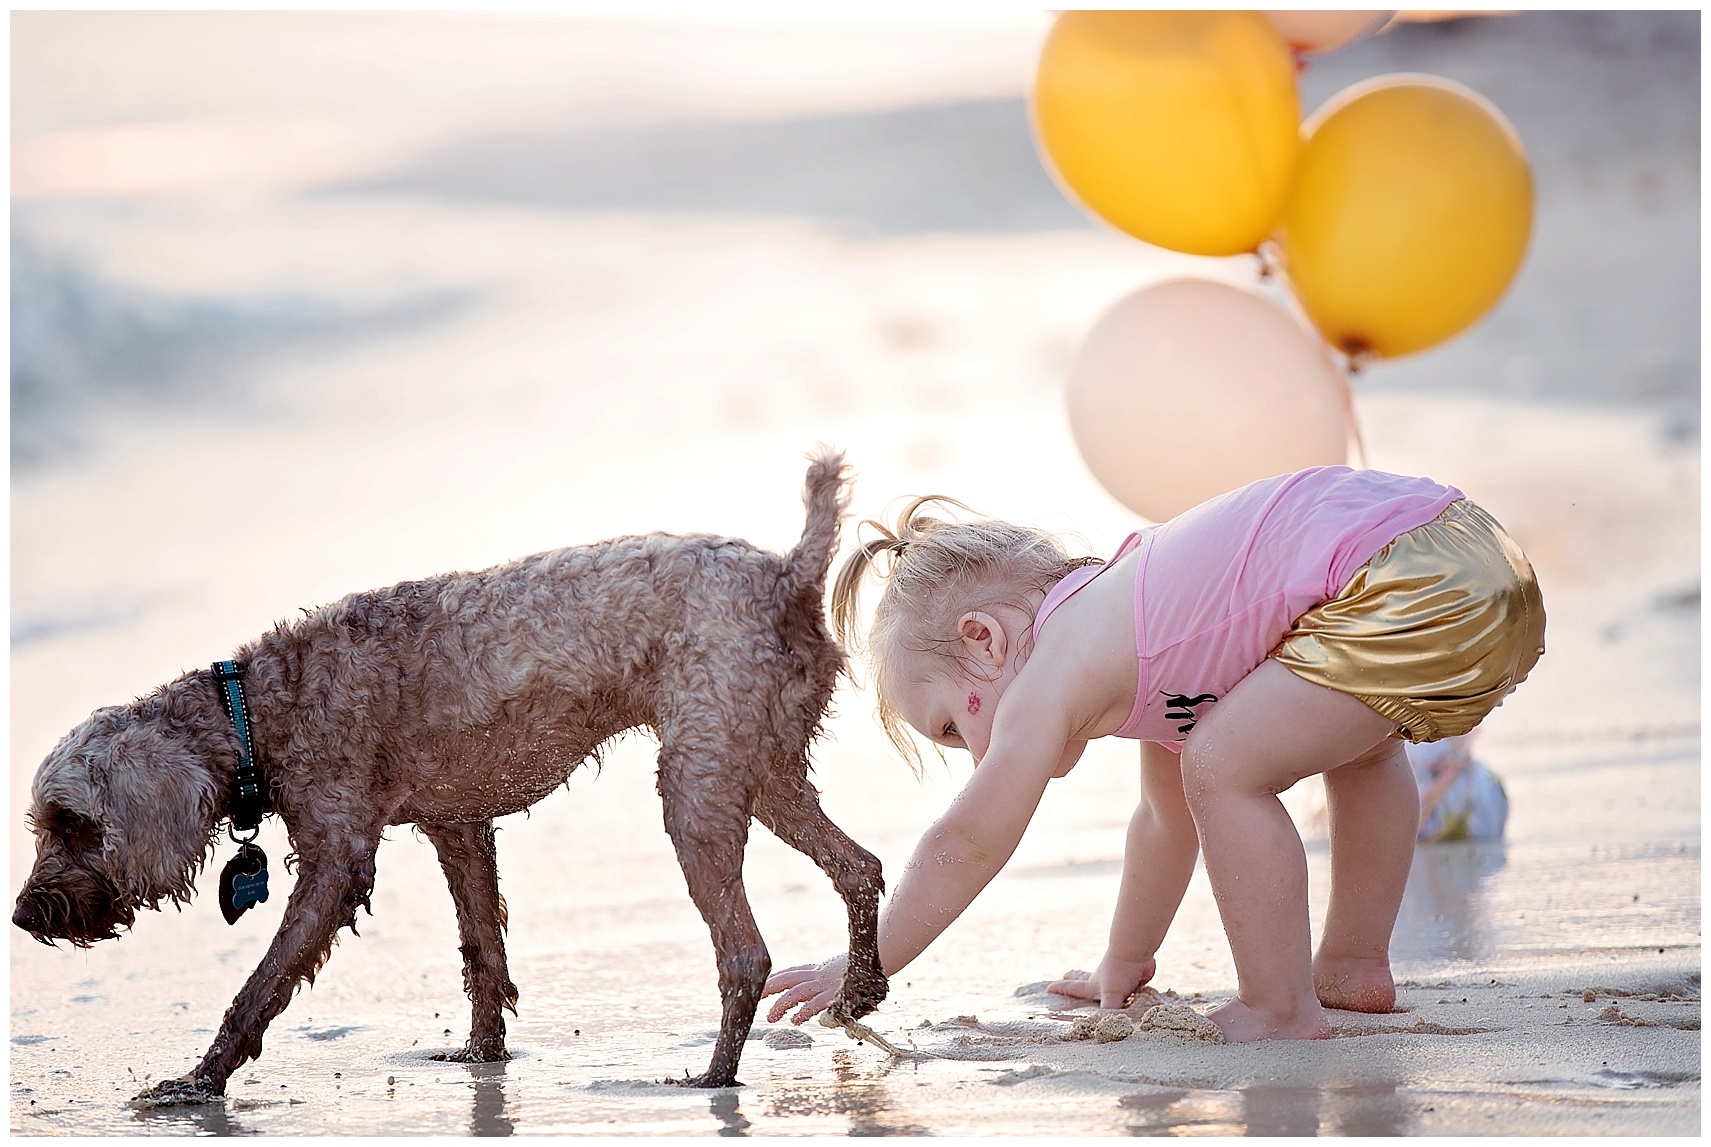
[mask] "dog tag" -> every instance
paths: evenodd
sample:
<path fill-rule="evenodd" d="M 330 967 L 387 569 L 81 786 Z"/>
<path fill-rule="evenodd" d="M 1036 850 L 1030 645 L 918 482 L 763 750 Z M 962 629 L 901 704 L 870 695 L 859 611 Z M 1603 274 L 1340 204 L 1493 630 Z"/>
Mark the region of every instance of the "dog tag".
<path fill-rule="evenodd" d="M 244 843 L 224 868 L 220 879 L 219 900 L 222 913 L 228 924 L 234 924 L 243 913 L 255 904 L 268 900 L 267 875 L 267 859 L 265 853 L 253 843 Z"/>

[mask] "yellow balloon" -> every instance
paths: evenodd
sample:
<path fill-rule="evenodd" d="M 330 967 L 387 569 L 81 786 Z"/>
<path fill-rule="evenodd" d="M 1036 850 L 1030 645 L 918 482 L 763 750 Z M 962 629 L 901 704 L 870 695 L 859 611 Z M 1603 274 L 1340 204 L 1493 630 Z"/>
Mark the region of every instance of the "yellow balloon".
<path fill-rule="evenodd" d="M 1357 357 L 1392 357 L 1424 349 L 1451 337 L 1481 317 L 1500 298 L 1520 266 L 1530 235 L 1534 197 L 1529 163 L 1515 130 L 1491 103 L 1463 86 L 1433 76 L 1402 74 L 1378 77 L 1353 86 L 1333 97 L 1303 125 L 1303 148 L 1294 188 L 1281 228 L 1283 256 L 1290 284 L 1326 341 Z"/>
<path fill-rule="evenodd" d="M 1345 384 L 1329 350 L 1279 307 L 1253 292 L 1210 280 L 1179 279 L 1148 286 L 1120 300 L 1099 318 L 1075 355 L 1067 378 L 1066 397 L 1072 433 L 1083 460 L 1104 488 L 1128 508 L 1155 521 L 1163 521 L 1207 499 L 1267 476 L 1346 461 L 1349 430 Z"/>
<path fill-rule="evenodd" d="M 1274 230 L 1286 200 L 1299 148 L 1299 105 L 1292 56 L 1261 14 L 1249 11 L 1069 11 L 1059 15 L 1041 51 L 1030 104 L 1039 147 L 1067 191 L 1095 215 L 1138 238 L 1175 251 L 1225 257 L 1252 250 Z"/>

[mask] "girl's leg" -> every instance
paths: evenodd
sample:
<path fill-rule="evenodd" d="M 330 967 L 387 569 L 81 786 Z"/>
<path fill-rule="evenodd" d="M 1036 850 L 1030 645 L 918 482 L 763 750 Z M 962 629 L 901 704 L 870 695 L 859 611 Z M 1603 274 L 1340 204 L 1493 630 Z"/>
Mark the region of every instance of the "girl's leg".
<path fill-rule="evenodd" d="M 1326 924 L 1314 966 L 1314 981 L 1319 1000 L 1326 1006 L 1362 1012 L 1389 1012 L 1394 1005 L 1395 991 L 1388 958 L 1389 943 L 1412 862 L 1419 815 L 1418 789 L 1401 741 L 1386 740 L 1362 758 L 1325 773 L 1331 856 L 1331 892 Z"/>
<path fill-rule="evenodd" d="M 1189 737 L 1182 759 L 1185 796 L 1196 824 L 1207 869 L 1238 972 L 1238 997 L 1209 1014 L 1230 1043 L 1267 1038 L 1316 1038 L 1330 1033 L 1314 989 L 1304 850 L 1290 818 L 1276 795 L 1304 777 L 1362 757 L 1388 738 L 1395 726 L 1353 697 L 1307 682 L 1268 658 L 1213 708 Z"/>

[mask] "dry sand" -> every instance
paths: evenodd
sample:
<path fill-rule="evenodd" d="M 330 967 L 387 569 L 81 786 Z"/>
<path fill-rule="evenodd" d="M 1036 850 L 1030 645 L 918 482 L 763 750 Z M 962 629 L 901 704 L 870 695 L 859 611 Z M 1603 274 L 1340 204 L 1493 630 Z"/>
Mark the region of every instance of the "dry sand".
<path fill-rule="evenodd" d="M 1231 992 L 1235 977 L 1202 873 L 1159 957 L 1161 995 L 1135 1001 L 1126 1038 L 1065 1040 L 1079 1014 L 1040 986 L 1100 956 L 1136 781 L 1132 745 L 1101 742 L 1051 792 L 1007 871 L 865 1021 L 884 1040 L 931 1058 L 904 1061 L 819 1026 L 757 1025 L 739 1090 L 691 1094 L 658 1082 L 704 1067 L 719 1009 L 709 947 L 660 825 L 647 738 L 631 737 L 528 814 L 501 822 L 500 861 L 520 1003 L 509 1064 L 466 1066 L 432 1060 L 467 1033 L 452 912 L 428 843 L 401 828 L 382 846 L 374 911 L 270 1030 L 264 1056 L 235 1074 L 223 1106 L 139 1112 L 124 1102 L 146 1082 L 189 1069 L 278 921 L 285 890 L 228 929 L 209 896 L 83 953 L 44 949 L 13 930 L 10 1127 L 15 1134 L 1077 1134 L 1158 1133 L 1693 1134 L 1700 1124 L 1699 447 L 1669 404 L 1571 404 L 1511 393 L 1372 387 L 1357 401 L 1373 465 L 1453 480 L 1502 518 L 1535 559 L 1550 611 L 1549 654 L 1523 689 L 1488 721 L 1478 752 L 1504 777 L 1513 807 L 1506 843 L 1421 847 L 1393 945 L 1402 1011 L 1383 1017 L 1333 1013 L 1336 1040 L 1223 1047 L 1141 1024 L 1158 1005 L 1203 1012 Z M 11 884 L 30 863 L 18 817 L 36 761 L 84 714 L 221 656 L 280 617 L 368 586 L 638 529 L 716 530 L 783 547 L 797 535 L 801 455 L 817 440 L 846 446 L 860 473 L 856 509 L 866 516 L 906 493 L 944 490 L 989 511 L 1072 532 L 1093 552 L 1108 552 L 1135 523 L 1081 468 L 1064 423 L 1057 382 L 1068 350 L 1106 303 L 1139 283 L 1187 268 L 1240 279 L 1250 266 L 1174 259 L 1097 230 L 862 237 L 810 220 L 545 211 L 406 198 L 303 196 L 252 187 L 185 197 L 31 201 L 33 239 L 84 260 L 84 296 L 156 319 L 201 298 L 244 331 L 232 300 L 335 299 L 341 320 L 282 341 L 230 342 L 216 383 L 81 408 L 75 442 L 14 473 L 12 505 Z M 883 742 L 865 693 L 846 690 L 816 763 L 829 812 L 895 871 L 967 770 L 960 761 L 916 781 Z M 823 957 L 841 947 L 841 909 L 821 874 L 760 830 L 746 866 L 752 903 L 778 965 Z M 1327 856 L 1309 841 L 1314 914 L 1322 920 Z M 1030 467 L 994 449 L 1027 432 Z M 1285 797 L 1304 822 L 1315 797 L 1305 784 Z M 282 857 L 287 841 L 271 824 L 261 844 Z M 241 482 L 210 483 L 219 465 L 239 467 Z"/>

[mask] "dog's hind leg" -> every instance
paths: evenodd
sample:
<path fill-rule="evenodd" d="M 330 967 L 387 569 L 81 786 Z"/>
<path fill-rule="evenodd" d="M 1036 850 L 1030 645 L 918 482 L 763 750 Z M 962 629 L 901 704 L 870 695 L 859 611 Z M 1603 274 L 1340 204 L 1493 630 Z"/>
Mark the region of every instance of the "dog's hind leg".
<path fill-rule="evenodd" d="M 183 1102 L 223 1094 L 229 1075 L 244 1062 L 261 1056 L 263 1034 L 271 1021 L 285 1009 L 300 983 L 310 981 L 329 956 L 338 928 L 355 925 L 356 908 L 367 907 L 373 886 L 378 833 L 350 833 L 307 841 L 295 833 L 298 850 L 297 877 L 279 929 L 262 961 L 228 1008 L 215 1039 L 196 1068 L 187 1078 L 163 1081 L 138 1096 L 141 1101 L 159 1103 Z"/>
<path fill-rule="evenodd" d="M 698 1087 L 736 1086 L 736 1071 L 770 968 L 770 958 L 751 911 L 741 877 L 753 798 L 741 762 L 731 760 L 731 751 L 689 754 L 667 746 L 660 754 L 659 788 L 664 804 L 665 827 L 672 840 L 692 898 L 711 931 L 722 1001 L 721 1025 L 709 1067 L 702 1075 L 669 1082 Z"/>
<path fill-rule="evenodd" d="M 888 982 L 880 961 L 877 936 L 878 907 L 884 884 L 880 861 L 848 836 L 826 816 L 802 770 L 789 775 L 778 775 L 756 797 L 754 817 L 787 844 L 810 858 L 831 879 L 847 908 L 850 939 L 846 972 L 839 992 L 827 1009 L 830 1018 L 841 1025 L 871 1012 L 887 996 Z"/>
<path fill-rule="evenodd" d="M 471 1035 L 465 1048 L 438 1058 L 466 1062 L 488 1062 L 508 1059 L 502 1010 L 508 1007 L 515 1015 L 518 990 L 509 977 L 503 938 L 508 909 L 498 887 L 494 828 L 491 820 L 471 823 L 419 825 L 435 846 L 455 904 L 464 966 L 464 986 L 473 1006 Z"/>

